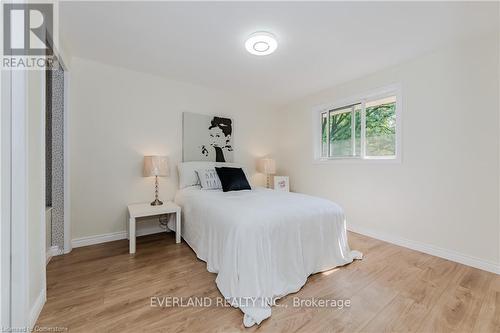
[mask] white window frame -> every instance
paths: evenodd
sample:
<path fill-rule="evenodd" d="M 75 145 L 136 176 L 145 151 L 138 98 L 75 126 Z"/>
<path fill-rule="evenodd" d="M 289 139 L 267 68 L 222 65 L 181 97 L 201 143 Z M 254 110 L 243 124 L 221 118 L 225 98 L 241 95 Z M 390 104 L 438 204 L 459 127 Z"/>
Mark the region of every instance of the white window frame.
<path fill-rule="evenodd" d="M 338 101 L 334 103 L 317 106 L 313 108 L 312 116 L 313 118 L 313 163 L 365 163 L 369 162 L 380 163 L 401 163 L 402 153 L 402 104 L 401 84 L 393 84 L 369 92 Z M 361 104 L 361 156 L 321 157 L 322 145 L 321 114 L 336 109 L 355 104 Z M 365 106 L 367 102 L 391 96 L 396 96 L 396 139 L 395 156 L 365 156 L 366 112 Z"/>

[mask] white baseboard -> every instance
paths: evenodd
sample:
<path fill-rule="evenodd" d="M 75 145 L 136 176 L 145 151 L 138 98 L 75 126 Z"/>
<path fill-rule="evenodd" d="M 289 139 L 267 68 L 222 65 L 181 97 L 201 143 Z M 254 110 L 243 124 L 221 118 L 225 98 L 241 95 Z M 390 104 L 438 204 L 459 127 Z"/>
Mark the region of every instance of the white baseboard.
<path fill-rule="evenodd" d="M 46 255 L 46 264 L 48 264 L 53 256 L 55 256 L 63 254 L 63 250 L 60 249 L 59 246 L 52 246 L 47 250 Z"/>
<path fill-rule="evenodd" d="M 81 247 L 86 246 L 98 244 L 108 242 L 119 240 L 127 238 L 127 231 L 121 231 L 119 232 L 109 233 L 105 234 L 90 236 L 73 239 L 71 242 L 73 248 Z"/>
<path fill-rule="evenodd" d="M 73 248 L 81 247 L 119 240 L 126 239 L 128 238 L 128 231 L 121 231 L 119 232 L 110 233 L 104 234 L 84 237 L 73 239 L 71 243 Z M 163 232 L 167 232 L 170 230 L 166 230 L 158 226 L 154 227 L 138 229 L 136 233 L 137 236 L 141 236 Z"/>
<path fill-rule="evenodd" d="M 34 304 L 33 305 L 30 310 L 29 317 L 29 325 L 30 331 L 32 331 L 41 312 L 46 301 L 46 290 L 42 289 L 39 294 Z"/>
<path fill-rule="evenodd" d="M 350 231 L 387 242 L 421 252 L 446 259 L 452 261 L 469 266 L 490 272 L 500 274 L 500 263 L 497 263 L 481 259 L 467 255 L 451 250 L 446 249 L 425 243 L 407 239 L 394 235 L 385 234 L 385 233 L 358 226 L 348 225 L 347 229 Z"/>

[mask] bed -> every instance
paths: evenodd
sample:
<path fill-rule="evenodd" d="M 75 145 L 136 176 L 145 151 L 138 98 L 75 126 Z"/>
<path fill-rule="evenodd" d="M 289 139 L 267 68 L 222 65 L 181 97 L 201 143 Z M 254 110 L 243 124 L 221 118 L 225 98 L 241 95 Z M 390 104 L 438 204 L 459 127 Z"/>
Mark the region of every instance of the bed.
<path fill-rule="evenodd" d="M 218 274 L 215 282 L 223 296 L 234 306 L 239 307 L 244 314 L 243 322 L 246 327 L 261 323 L 265 319 L 271 316 L 271 307 L 276 299 L 298 291 L 305 283 L 309 275 L 343 265 L 363 257 L 359 251 L 351 251 L 348 246 L 344 213 L 341 207 L 328 200 L 296 193 L 281 192 L 258 187 L 251 190 L 224 192 L 220 190 L 204 190 L 192 183 L 196 181 L 191 174 L 199 162 L 187 162 L 179 165 L 180 190 L 176 193 L 175 202 L 182 207 L 183 221 L 182 236 L 200 259 L 206 262 L 208 271 Z"/>

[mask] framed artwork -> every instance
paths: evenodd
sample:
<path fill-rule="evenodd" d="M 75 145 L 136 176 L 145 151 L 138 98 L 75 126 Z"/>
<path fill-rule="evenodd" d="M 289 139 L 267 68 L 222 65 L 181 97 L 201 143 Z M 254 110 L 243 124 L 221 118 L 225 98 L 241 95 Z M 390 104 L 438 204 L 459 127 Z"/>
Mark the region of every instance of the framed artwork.
<path fill-rule="evenodd" d="M 233 149 L 233 123 L 232 119 L 223 117 L 198 114 L 187 112 L 183 112 L 183 161 L 203 161 L 226 162 L 233 162 L 234 158 Z"/>
<path fill-rule="evenodd" d="M 282 191 L 289 192 L 289 177 L 287 176 L 274 176 L 274 189 L 278 191 Z"/>

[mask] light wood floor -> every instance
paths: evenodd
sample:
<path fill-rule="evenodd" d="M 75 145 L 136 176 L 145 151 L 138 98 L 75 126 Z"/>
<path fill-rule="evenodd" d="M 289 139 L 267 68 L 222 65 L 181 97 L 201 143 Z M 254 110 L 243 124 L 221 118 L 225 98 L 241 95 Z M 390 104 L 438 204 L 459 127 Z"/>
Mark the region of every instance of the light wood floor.
<path fill-rule="evenodd" d="M 313 275 L 299 292 L 281 299 L 278 304 L 290 306 L 274 307 L 272 316 L 259 326 L 246 329 L 242 326 L 242 314 L 239 309 L 214 307 L 204 308 L 156 308 L 150 306 L 150 296 L 197 296 L 215 298 L 221 295 L 215 285 L 215 274 L 207 272 L 205 263 L 197 259 L 194 253 L 185 243 L 175 244 L 174 235 L 170 233 L 142 237 L 138 238 L 136 256 L 128 255 L 128 240 L 74 249 L 70 254 L 53 258 L 47 268 L 48 298 L 36 325 L 66 327 L 72 332 L 228 332 L 246 331 L 253 332 L 500 332 L 500 277 L 496 275 L 352 233 L 349 234 L 351 247 L 364 252 L 365 259 L 331 271 Z M 291 307 L 294 295 L 303 299 L 314 297 L 325 299 L 350 299 L 351 307 L 342 309 L 300 308 Z"/>

